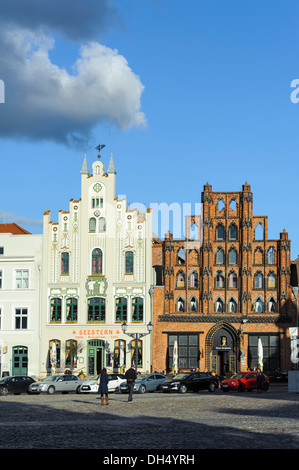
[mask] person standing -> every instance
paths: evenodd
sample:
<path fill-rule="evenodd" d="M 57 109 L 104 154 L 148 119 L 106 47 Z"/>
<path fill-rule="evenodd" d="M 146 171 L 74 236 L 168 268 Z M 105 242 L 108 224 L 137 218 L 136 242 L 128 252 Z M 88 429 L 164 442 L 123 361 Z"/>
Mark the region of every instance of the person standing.
<path fill-rule="evenodd" d="M 105 368 L 104 368 L 99 376 L 97 383 L 99 384 L 98 394 L 99 392 L 101 395 L 101 405 L 104 405 L 104 398 L 105 396 L 105 401 L 107 406 L 109 404 L 108 399 L 108 383 L 109 381 L 107 373 Z"/>
<path fill-rule="evenodd" d="M 125 375 L 126 381 L 127 379 L 127 384 L 129 389 L 129 393 L 128 402 L 132 402 L 133 396 L 133 391 L 137 375 L 135 370 L 132 365 L 126 372 Z"/>
<path fill-rule="evenodd" d="M 260 368 L 257 368 L 257 391 L 261 393 L 262 393 L 262 384 L 264 380 L 264 375 Z"/>

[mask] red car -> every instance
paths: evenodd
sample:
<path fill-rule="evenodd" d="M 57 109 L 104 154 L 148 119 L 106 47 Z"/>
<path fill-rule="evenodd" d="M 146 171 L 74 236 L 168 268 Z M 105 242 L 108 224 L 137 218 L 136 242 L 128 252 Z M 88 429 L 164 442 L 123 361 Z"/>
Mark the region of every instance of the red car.
<path fill-rule="evenodd" d="M 223 392 L 227 392 L 231 390 L 244 391 L 246 390 L 251 391 L 254 389 L 257 389 L 257 373 L 253 371 L 235 374 L 229 379 L 226 379 L 221 382 L 221 388 Z M 269 387 L 269 381 L 268 377 L 264 374 L 264 379 L 262 383 L 262 390 L 267 391 Z"/>

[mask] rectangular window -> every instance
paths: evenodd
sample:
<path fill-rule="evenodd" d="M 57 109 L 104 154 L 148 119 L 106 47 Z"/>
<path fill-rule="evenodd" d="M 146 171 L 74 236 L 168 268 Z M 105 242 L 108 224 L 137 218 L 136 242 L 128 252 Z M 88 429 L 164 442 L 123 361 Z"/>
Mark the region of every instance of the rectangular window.
<path fill-rule="evenodd" d="M 134 270 L 134 255 L 132 251 L 127 251 L 125 254 L 125 273 L 128 274 L 133 274 Z"/>
<path fill-rule="evenodd" d="M 2 270 L 0 270 L 0 289 L 2 289 Z"/>
<path fill-rule="evenodd" d="M 16 273 L 16 288 L 19 289 L 28 289 L 29 287 L 29 271 L 27 270 L 17 270 Z"/>
<path fill-rule="evenodd" d="M 279 335 L 275 334 L 271 335 L 259 335 L 262 341 L 263 351 L 263 371 L 274 370 L 280 367 L 280 342 Z M 248 366 L 252 368 L 256 367 L 258 363 L 258 335 L 249 335 L 248 350 Z"/>
<path fill-rule="evenodd" d="M 199 354 L 199 349 L 198 334 L 179 334 L 175 335 L 169 334 L 168 337 L 168 349 L 169 355 L 168 370 L 171 370 L 173 366 L 173 356 L 174 342 L 177 341 L 178 343 L 178 367 L 184 369 L 189 369 L 198 368 Z"/>
<path fill-rule="evenodd" d="M 0 255 L 3 255 L 4 253 L 4 247 L 0 246 Z"/>
<path fill-rule="evenodd" d="M 15 311 L 15 329 L 20 329 L 22 330 L 27 329 L 28 325 L 28 309 L 26 308 L 16 308 Z"/>

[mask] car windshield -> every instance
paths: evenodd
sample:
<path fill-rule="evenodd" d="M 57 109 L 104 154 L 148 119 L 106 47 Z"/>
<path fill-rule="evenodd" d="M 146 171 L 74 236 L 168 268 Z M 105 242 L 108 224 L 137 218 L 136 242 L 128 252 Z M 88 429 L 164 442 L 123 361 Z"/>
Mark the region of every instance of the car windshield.
<path fill-rule="evenodd" d="M 246 376 L 246 373 L 237 373 L 239 374 L 235 374 L 231 376 L 231 379 L 240 379 Z"/>
<path fill-rule="evenodd" d="M 186 377 L 187 377 L 188 374 L 180 373 L 173 377 L 174 380 L 182 379 Z"/>
<path fill-rule="evenodd" d="M 136 380 L 139 381 L 146 379 L 148 376 L 148 374 L 140 374 L 138 375 Z"/>
<path fill-rule="evenodd" d="M 7 378 L 2 378 L 0 381 L 0 383 L 5 383 L 12 377 L 5 377 Z"/>
<path fill-rule="evenodd" d="M 57 375 L 53 375 L 55 376 L 48 376 L 41 381 L 43 382 L 51 382 L 56 380 L 61 376 Z"/>

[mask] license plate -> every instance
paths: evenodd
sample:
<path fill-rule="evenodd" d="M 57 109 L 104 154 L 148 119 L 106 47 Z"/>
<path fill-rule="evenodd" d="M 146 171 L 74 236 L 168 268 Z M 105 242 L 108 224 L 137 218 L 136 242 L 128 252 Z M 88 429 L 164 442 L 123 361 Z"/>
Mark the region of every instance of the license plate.
<path fill-rule="evenodd" d="M 87 390 L 90 388 L 87 386 L 82 386 L 82 389 Z"/>

